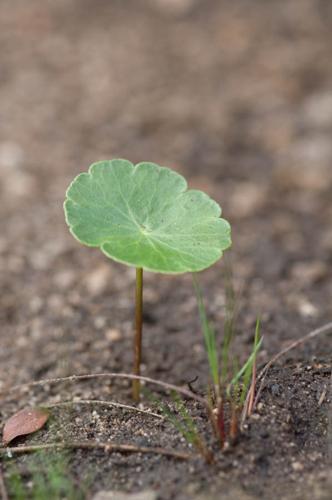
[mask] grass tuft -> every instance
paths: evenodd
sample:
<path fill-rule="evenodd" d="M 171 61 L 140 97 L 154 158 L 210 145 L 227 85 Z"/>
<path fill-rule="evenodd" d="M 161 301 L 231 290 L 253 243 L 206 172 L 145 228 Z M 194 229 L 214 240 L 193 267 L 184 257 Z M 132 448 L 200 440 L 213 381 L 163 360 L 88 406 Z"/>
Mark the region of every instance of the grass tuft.
<path fill-rule="evenodd" d="M 256 381 L 256 359 L 263 340 L 260 333 L 260 319 L 257 317 L 254 340 L 251 352 L 244 364 L 240 368 L 238 360 L 232 355 L 232 346 L 235 340 L 235 322 L 237 310 L 236 296 L 232 281 L 232 274 L 229 268 L 225 280 L 226 295 L 224 328 L 221 342 L 217 342 L 217 334 L 208 319 L 203 299 L 203 295 L 196 276 L 193 274 L 193 282 L 198 304 L 199 316 L 204 339 L 211 377 L 213 383 L 214 393 L 211 393 L 211 383 L 208 390 L 208 402 L 211 408 L 212 423 L 214 430 L 218 437 L 221 448 L 223 448 L 227 439 L 233 442 L 238 438 L 238 416 L 250 394 L 248 409 L 250 415 L 253 405 L 253 399 Z M 230 410 L 230 421 L 227 428 L 225 420 L 227 406 Z"/>
<path fill-rule="evenodd" d="M 28 498 L 32 500 L 44 500 L 49 498 L 53 500 L 60 500 L 65 498 L 67 500 L 84 500 L 86 497 L 86 488 L 76 483 L 70 471 L 68 454 L 39 452 L 37 455 L 26 457 L 22 472 L 18 466 L 11 463 L 7 464 L 6 484 L 9 494 L 10 500 L 24 500 Z"/>

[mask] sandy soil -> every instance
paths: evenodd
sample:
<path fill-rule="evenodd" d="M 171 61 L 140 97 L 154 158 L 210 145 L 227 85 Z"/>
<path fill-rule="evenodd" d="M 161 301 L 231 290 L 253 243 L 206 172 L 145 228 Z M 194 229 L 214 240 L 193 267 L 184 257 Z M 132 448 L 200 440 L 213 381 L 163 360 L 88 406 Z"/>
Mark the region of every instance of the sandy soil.
<path fill-rule="evenodd" d="M 2 0 L 0 7 L 1 68 L 0 73 L 1 120 L 0 125 L 0 285 L 0 389 L 41 378 L 91 372 L 131 370 L 134 270 L 107 260 L 98 250 L 84 248 L 74 241 L 65 226 L 62 207 L 65 189 L 72 178 L 95 160 L 124 156 L 132 161 L 151 160 L 174 168 L 188 177 L 191 186 L 204 189 L 220 203 L 233 228 L 233 246 L 226 263 L 232 266 L 239 307 L 235 353 L 243 361 L 250 351 L 257 314 L 261 315 L 264 345 L 258 362 L 262 365 L 284 346 L 332 318 L 332 86 L 331 45 L 332 4 L 328 1 L 196 0 L 56 0 Z M 139 491 L 151 487 L 160 499 L 221 498 L 274 498 L 329 499 L 332 486 L 328 456 L 328 412 L 330 405 L 331 337 L 320 337 L 289 353 L 270 371 L 260 405 L 236 447 L 220 457 L 215 465 L 209 467 L 200 459 L 182 463 L 163 457 L 78 451 L 71 454 L 72 473 L 79 479 L 93 469 L 94 480 L 89 493 L 105 490 Z M 171 277 L 146 274 L 143 374 L 184 386 L 197 376 L 197 391 L 206 387 L 208 370 L 190 276 Z M 106 439 L 187 450 L 189 446 L 169 424 L 120 410 L 73 406 L 54 410 L 52 424 L 25 443 L 71 438 Z M 2 399 L 0 421 L 25 405 L 67 400 L 74 396 L 131 402 L 128 383 L 87 382 L 38 388 Z M 221 333 L 225 314 L 225 261 L 200 275 L 211 319 Z M 191 408 L 202 430 L 207 426 L 200 407 Z"/>

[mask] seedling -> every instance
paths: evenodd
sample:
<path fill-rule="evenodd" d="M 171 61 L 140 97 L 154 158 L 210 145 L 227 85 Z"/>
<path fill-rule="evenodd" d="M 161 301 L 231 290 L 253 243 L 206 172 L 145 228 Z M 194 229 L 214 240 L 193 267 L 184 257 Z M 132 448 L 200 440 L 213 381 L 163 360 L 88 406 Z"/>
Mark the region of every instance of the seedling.
<path fill-rule="evenodd" d="M 159 407 L 158 408 L 161 413 L 185 439 L 190 444 L 199 452 L 206 462 L 210 464 L 214 461 L 212 452 L 208 448 L 204 439 L 199 432 L 194 421 L 185 405 L 184 404 L 178 392 L 174 391 L 171 391 L 171 396 L 176 410 L 179 415 L 170 409 L 167 404 L 155 397 L 151 392 L 144 388 L 144 395 Z"/>
<path fill-rule="evenodd" d="M 252 412 L 256 381 L 256 358 L 263 340 L 260 334 L 260 319 L 257 319 L 253 346 L 251 353 L 243 365 L 239 367 L 236 358 L 231 356 L 231 349 L 235 333 L 234 325 L 236 308 L 234 291 L 229 279 L 226 288 L 225 318 L 222 345 L 218 345 L 216 332 L 208 319 L 201 290 L 195 275 L 193 275 L 193 281 L 196 294 L 201 325 L 204 337 L 207 356 L 209 364 L 211 381 L 208 401 L 211 409 L 209 413 L 215 433 L 219 440 L 222 449 L 228 436 L 231 443 L 237 440 L 239 427 L 238 422 L 239 413 L 245 411 L 249 416 Z M 225 402 L 230 406 L 230 422 L 229 429 L 226 429 L 225 418 Z M 248 409 L 244 408 L 247 397 L 249 398 Z"/>
<path fill-rule="evenodd" d="M 143 270 L 167 274 L 179 274 L 187 272 L 197 272 L 209 267 L 221 258 L 223 251 L 231 245 L 230 226 L 228 222 L 220 217 L 221 207 L 202 191 L 187 189 L 187 183 L 184 177 L 170 169 L 146 162 L 135 165 L 124 159 L 96 162 L 90 167 L 88 173 L 83 173 L 77 176 L 68 188 L 64 206 L 66 221 L 73 236 L 83 244 L 93 247 L 99 247 L 106 256 L 116 261 L 136 268 L 136 330 L 134 346 L 134 374 L 140 375 L 142 332 L 143 286 Z M 134 380 L 133 385 L 133 398 L 139 401 L 140 389 L 139 380 Z"/>
<path fill-rule="evenodd" d="M 88 478 L 82 482 L 78 483 L 74 478 L 70 470 L 70 462 L 68 454 L 59 454 L 40 452 L 36 456 L 28 457 L 24 463 L 24 470 L 20 470 L 18 466 L 9 462 L 7 468 L 7 478 L 6 482 L 11 499 L 16 500 L 24 500 L 28 498 L 32 500 L 42 500 L 47 498 L 51 498 L 55 500 L 67 499 L 68 500 L 83 500 L 86 496 L 88 485 L 92 478 Z"/>

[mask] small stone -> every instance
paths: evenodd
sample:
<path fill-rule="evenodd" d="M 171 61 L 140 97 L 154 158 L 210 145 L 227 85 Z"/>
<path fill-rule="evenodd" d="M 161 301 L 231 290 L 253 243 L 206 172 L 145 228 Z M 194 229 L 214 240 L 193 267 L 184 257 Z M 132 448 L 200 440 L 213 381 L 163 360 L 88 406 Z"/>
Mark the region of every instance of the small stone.
<path fill-rule="evenodd" d="M 312 95 L 305 101 L 304 110 L 304 119 L 308 122 L 311 127 L 316 127 L 327 128 L 332 125 L 332 94 L 331 90 L 324 92 L 319 92 Z"/>
<path fill-rule="evenodd" d="M 19 336 L 15 342 L 16 347 L 24 348 L 28 346 L 29 344 L 29 340 L 25 337 Z"/>
<path fill-rule="evenodd" d="M 152 490 L 145 490 L 138 493 L 126 493 L 118 491 L 101 491 L 97 493 L 93 496 L 92 500 L 157 500 L 157 493 Z"/>
<path fill-rule="evenodd" d="M 30 325 L 30 333 L 31 339 L 36 340 L 36 341 L 42 338 L 43 338 L 44 330 L 43 324 L 42 320 L 38 317 L 37 317 L 35 318 L 34 318 Z"/>
<path fill-rule="evenodd" d="M 316 306 L 314 306 L 311 302 L 307 301 L 301 301 L 298 306 L 299 313 L 304 317 L 315 317 L 317 316 L 319 311 L 318 310 Z"/>
<path fill-rule="evenodd" d="M 322 453 L 317 451 L 313 451 L 315 452 L 310 453 L 307 457 L 310 461 L 315 462 L 316 462 L 322 458 Z"/>
<path fill-rule="evenodd" d="M 305 317 L 317 317 L 319 313 L 317 306 L 310 302 L 305 295 L 296 293 L 290 293 L 286 299 L 289 306 L 296 310 L 301 316 Z"/>
<path fill-rule="evenodd" d="M 232 204 L 231 212 L 233 216 L 239 218 L 243 218 L 251 216 L 259 211 L 264 205 L 266 201 L 267 196 L 267 192 L 266 187 L 256 184 L 249 182 L 242 182 L 235 185 L 231 196 Z"/>
<path fill-rule="evenodd" d="M 294 144 L 291 155 L 294 159 L 294 162 L 297 166 L 302 164 L 304 177 L 303 175 L 299 182 L 304 181 L 309 189 L 310 186 L 314 188 L 321 185 L 322 180 L 326 180 L 330 178 L 330 167 L 329 163 L 332 157 L 332 147 L 329 135 L 316 134 L 306 138 L 300 139 Z M 319 180 L 315 178 L 320 176 L 323 178 Z"/>
<path fill-rule="evenodd" d="M 107 321 L 105 317 L 101 316 L 97 316 L 94 320 L 94 325 L 97 329 L 101 329 L 105 327 Z"/>
<path fill-rule="evenodd" d="M 310 285 L 318 282 L 323 279 L 327 276 L 328 271 L 327 267 L 325 263 L 320 261 L 309 261 L 307 262 L 299 262 L 294 265 L 291 272 L 293 279 L 297 280 L 301 283 Z"/>
<path fill-rule="evenodd" d="M 91 272 L 85 277 L 84 282 L 85 285 L 91 295 L 99 295 L 104 293 L 110 281 L 111 276 L 111 272 L 110 265 L 105 265 L 103 264 L 96 269 Z"/>
<path fill-rule="evenodd" d="M 110 328 L 105 333 L 105 335 L 106 339 L 110 342 L 114 342 L 119 340 L 121 338 L 121 334 L 119 330 Z"/>
<path fill-rule="evenodd" d="M 29 307 L 31 311 L 31 312 L 36 313 L 40 312 L 42 308 L 43 304 L 43 300 L 39 297 L 38 296 L 34 296 L 30 299 L 29 303 Z"/>
<path fill-rule="evenodd" d="M 324 229 L 324 232 L 321 236 L 321 243 L 324 250 L 328 251 L 331 256 L 332 254 L 332 227 Z"/>
<path fill-rule="evenodd" d="M 5 189 L 7 196 L 12 197 L 19 198 L 23 198 L 27 196 L 31 196 L 36 190 L 36 181 L 34 177 L 26 172 L 20 172 L 15 170 L 4 178 Z"/>
<path fill-rule="evenodd" d="M 6 141 L 0 143 L 0 168 L 16 168 L 21 166 L 23 162 L 24 156 L 23 150 L 20 145 L 14 142 Z"/>
<path fill-rule="evenodd" d="M 282 394 L 282 390 L 279 384 L 272 384 L 270 388 L 272 395 L 277 397 L 281 395 Z"/>
<path fill-rule="evenodd" d="M 49 296 L 47 300 L 47 305 L 51 311 L 52 310 L 54 312 L 59 312 L 63 309 L 65 304 L 62 296 L 58 294 L 53 294 Z"/>
<path fill-rule="evenodd" d="M 293 152 L 294 162 L 292 165 L 282 165 L 278 167 L 274 173 L 274 182 L 282 188 L 285 189 L 295 189 L 313 192 L 314 191 L 318 192 L 326 190 L 329 185 L 330 177 L 329 153 L 327 150 L 325 160 L 328 164 L 328 166 L 317 161 L 314 161 L 315 165 L 313 169 L 312 162 L 306 165 L 304 159 L 306 153 L 302 152 L 300 154 L 297 150 Z M 302 146 L 297 146 L 300 151 Z M 310 156 L 314 156 L 312 152 Z"/>
<path fill-rule="evenodd" d="M 299 462 L 293 462 L 292 465 L 292 469 L 297 472 L 302 471 L 304 468 L 303 464 Z"/>
<path fill-rule="evenodd" d="M 69 269 L 68 269 L 57 273 L 54 278 L 55 283 L 59 288 L 64 290 L 70 288 L 73 284 L 75 280 L 75 272 Z"/>
<path fill-rule="evenodd" d="M 155 6 L 162 11 L 166 13 L 173 14 L 185 14 L 194 4 L 198 0 L 149 0 L 151 4 Z"/>
<path fill-rule="evenodd" d="M 7 265 L 7 270 L 11 272 L 16 274 L 21 273 L 25 266 L 24 260 L 21 257 L 13 255 L 8 258 Z"/>

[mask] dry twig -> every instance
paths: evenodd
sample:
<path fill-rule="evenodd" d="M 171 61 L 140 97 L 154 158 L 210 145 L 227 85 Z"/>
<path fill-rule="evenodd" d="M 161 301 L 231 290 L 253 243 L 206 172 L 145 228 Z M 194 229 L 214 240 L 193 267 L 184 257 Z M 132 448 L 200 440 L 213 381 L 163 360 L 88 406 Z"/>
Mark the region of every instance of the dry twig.
<path fill-rule="evenodd" d="M 9 394 L 14 392 L 31 388 L 37 386 L 41 386 L 51 384 L 55 384 L 63 382 L 73 382 L 86 380 L 99 378 L 120 379 L 134 380 L 138 379 L 144 382 L 161 387 L 166 390 L 174 391 L 198 402 L 208 408 L 209 406 L 205 398 L 194 393 L 187 389 L 168 383 L 146 377 L 123 373 L 118 373 L 106 372 L 104 373 L 74 375 L 63 377 L 44 379 L 17 385 L 7 389 L 3 389 L 0 393 L 0 395 Z"/>
<path fill-rule="evenodd" d="M 79 399 L 81 400 L 76 400 L 62 401 L 51 403 L 41 405 L 42 407 L 49 408 L 76 405 L 83 405 L 85 404 L 90 405 L 94 405 L 109 406 L 128 410 L 141 413 L 149 416 L 163 420 L 165 418 L 160 415 L 150 411 L 138 408 L 137 407 L 111 401 L 90 399 Z"/>
<path fill-rule="evenodd" d="M 254 402 L 256 386 L 257 376 L 257 363 L 256 356 L 255 356 L 253 364 L 252 375 L 252 379 L 248 396 L 249 396 L 247 411 L 248 417 L 252 414 L 254 407 Z"/>
<path fill-rule="evenodd" d="M 266 364 L 259 374 L 257 378 L 257 382 L 261 381 L 259 388 L 257 392 L 256 396 L 252 410 L 255 408 L 259 400 L 259 398 L 264 387 L 264 384 L 268 371 L 274 363 L 291 350 L 320 335 L 325 334 L 332 334 L 332 322 L 330 322 L 314 330 L 313 330 L 304 336 L 299 339 L 294 341 L 287 347 L 283 349 L 278 353 L 272 357 L 270 361 Z M 242 414 L 242 420 L 241 424 L 243 425 L 245 418 L 247 417 L 248 403 L 250 395 L 249 391 L 244 407 L 244 410 Z"/>
<path fill-rule="evenodd" d="M 321 394 L 319 399 L 318 402 L 318 407 L 320 407 L 323 403 L 326 397 L 328 389 L 326 388 L 328 387 L 325 387 Z"/>
<path fill-rule="evenodd" d="M 107 453 L 115 453 L 113 452 L 128 453 L 156 454 L 176 458 L 182 460 L 187 460 L 195 457 L 193 455 L 182 452 L 166 449 L 159 447 L 144 447 L 128 444 L 120 444 L 109 442 L 92 442 L 88 441 L 78 442 L 62 442 L 46 443 L 34 445 L 10 447 L 0 447 L 0 454 L 21 453 L 28 453 L 50 449 L 79 449 L 98 450 L 102 450 Z"/>
<path fill-rule="evenodd" d="M 16 391 L 28 389 L 33 387 L 64 382 L 73 382 L 99 378 L 119 379 L 138 380 L 161 387 L 165 390 L 174 391 L 179 394 L 200 403 L 205 409 L 209 418 L 213 421 L 214 417 L 212 409 L 207 399 L 187 389 L 168 383 L 147 377 L 123 373 L 103 372 L 105 373 L 89 374 L 75 375 L 64 377 L 44 379 L 43 380 L 35 381 L 17 385 L 1 391 L 0 395 L 10 394 Z"/>

